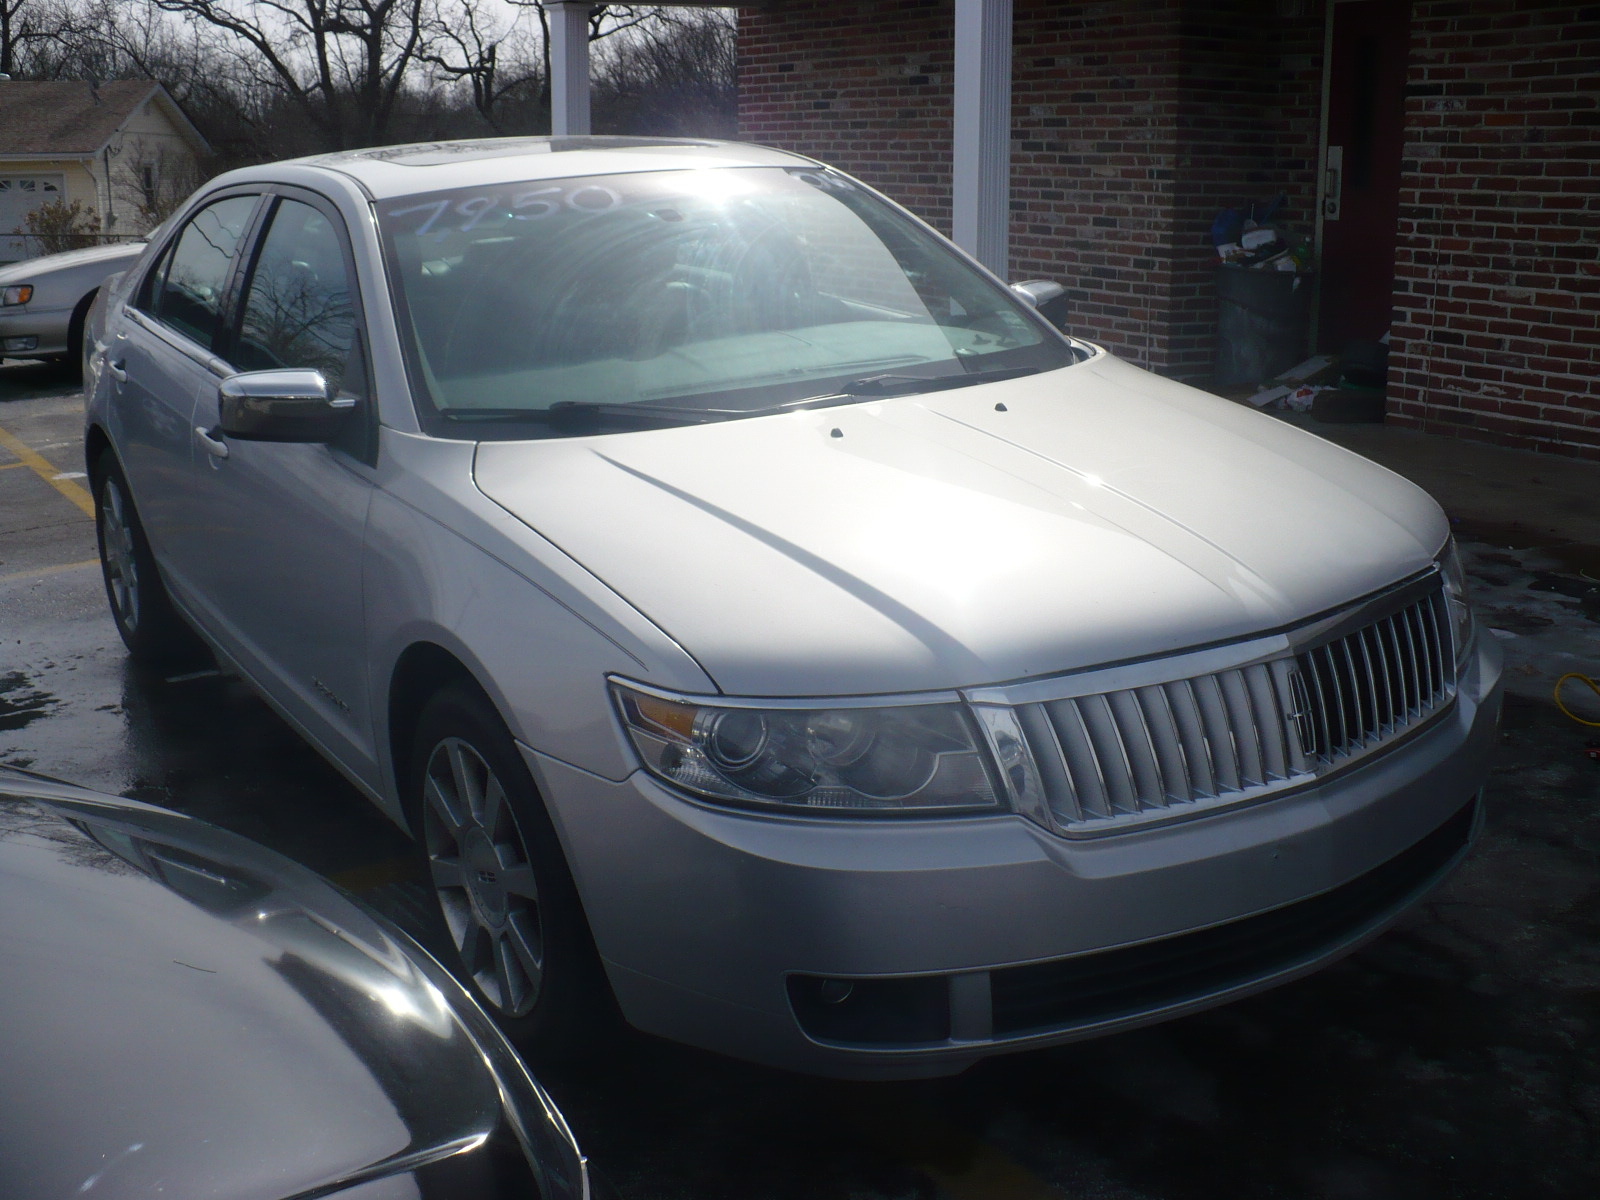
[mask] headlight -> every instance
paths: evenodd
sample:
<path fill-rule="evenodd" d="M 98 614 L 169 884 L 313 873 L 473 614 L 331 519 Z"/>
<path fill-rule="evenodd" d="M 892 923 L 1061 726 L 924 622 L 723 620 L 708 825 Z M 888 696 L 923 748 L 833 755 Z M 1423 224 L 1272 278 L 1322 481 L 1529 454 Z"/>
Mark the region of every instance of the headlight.
<path fill-rule="evenodd" d="M 997 809 L 1001 804 L 971 719 L 959 704 L 793 708 L 740 707 L 660 697 L 616 682 L 611 685 L 622 721 L 647 771 L 672 786 L 712 802 L 787 810 L 887 813 L 936 813 Z"/>
<path fill-rule="evenodd" d="M 31 299 L 34 291 L 33 285 L 15 285 L 0 289 L 0 305 L 7 306 L 27 304 Z"/>
<path fill-rule="evenodd" d="M 1467 593 L 1466 577 L 1455 541 L 1451 535 L 1438 559 L 1458 664 L 1464 657 L 1473 632 L 1472 616 Z"/>

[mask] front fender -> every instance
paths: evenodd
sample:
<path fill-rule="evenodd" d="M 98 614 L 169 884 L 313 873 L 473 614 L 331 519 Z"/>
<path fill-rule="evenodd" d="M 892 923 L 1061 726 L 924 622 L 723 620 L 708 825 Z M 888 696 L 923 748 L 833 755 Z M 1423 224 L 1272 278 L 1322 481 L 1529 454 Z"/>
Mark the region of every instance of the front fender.
<path fill-rule="evenodd" d="M 605 676 L 614 672 L 691 690 L 709 690 L 709 682 L 684 652 L 662 636 L 656 648 L 608 627 L 603 613 L 584 610 L 535 581 L 538 563 L 525 548 L 525 572 L 488 550 L 380 489 L 369 514 L 364 568 L 372 713 L 387 714 L 398 667 L 408 648 L 428 642 L 451 654 L 478 682 L 520 743 L 613 781 L 624 778 L 636 765 L 611 712 Z M 393 752 L 399 732 L 384 718 L 376 722 L 377 757 L 385 774 L 384 797 L 393 817 L 403 820 Z"/>

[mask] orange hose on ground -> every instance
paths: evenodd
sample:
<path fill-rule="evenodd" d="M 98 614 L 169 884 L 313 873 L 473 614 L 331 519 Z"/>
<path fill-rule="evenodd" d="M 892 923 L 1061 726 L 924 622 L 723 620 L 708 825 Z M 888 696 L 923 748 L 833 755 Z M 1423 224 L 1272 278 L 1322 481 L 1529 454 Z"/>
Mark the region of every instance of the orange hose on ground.
<path fill-rule="evenodd" d="M 1573 672 L 1564 675 L 1557 680 L 1554 687 L 1553 696 L 1554 701 L 1559 710 L 1570 719 L 1581 725 L 1600 728 L 1600 721 L 1588 720 L 1573 713 L 1562 701 L 1561 692 L 1563 685 L 1570 680 L 1578 680 L 1588 685 L 1600 697 L 1600 682 L 1580 673 Z"/>

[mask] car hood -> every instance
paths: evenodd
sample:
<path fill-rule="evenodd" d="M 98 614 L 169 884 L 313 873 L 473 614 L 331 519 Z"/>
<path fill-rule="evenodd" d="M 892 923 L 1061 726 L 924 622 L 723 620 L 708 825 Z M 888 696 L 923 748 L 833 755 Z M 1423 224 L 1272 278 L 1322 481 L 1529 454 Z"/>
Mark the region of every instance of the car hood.
<path fill-rule="evenodd" d="M 1047 374 L 934 394 L 668 430 L 479 446 L 474 477 L 484 493 L 586 566 L 682 644 L 725 692 L 746 695 L 818 695 L 931 690 L 996 683 L 1164 653 L 1275 629 L 1329 610 L 1428 567 L 1447 536 L 1447 521 L 1426 493 L 1377 465 L 1252 410 L 1153 375 L 1105 355 Z"/>
<path fill-rule="evenodd" d="M 547 1108 L 549 1128 L 527 1131 L 537 1145 L 550 1145 L 549 1196 L 581 1194 L 581 1166 L 559 1115 L 521 1070 L 491 1070 L 489 1059 L 502 1051 L 464 1023 L 465 999 L 437 966 L 419 969 L 422 954 L 313 874 L 246 840 L 176 814 L 0 770 L 0 1074 L 8 1100 L 0 1131 L 0 1194 L 8 1198 L 203 1196 L 226 1200 L 284 1200 L 400 1173 L 470 1148 L 504 1126 L 502 1088 Z"/>
<path fill-rule="evenodd" d="M 25 282 L 44 273 L 103 264 L 108 274 L 119 265 L 133 261 L 144 251 L 145 242 L 109 244 L 38 257 L 0 267 L 0 283 Z"/>

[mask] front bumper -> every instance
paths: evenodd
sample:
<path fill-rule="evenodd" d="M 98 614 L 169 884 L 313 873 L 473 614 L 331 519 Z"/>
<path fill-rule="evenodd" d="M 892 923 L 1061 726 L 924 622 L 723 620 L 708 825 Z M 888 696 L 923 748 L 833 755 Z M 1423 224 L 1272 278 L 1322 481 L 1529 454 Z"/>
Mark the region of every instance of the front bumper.
<path fill-rule="evenodd" d="M 45 309 L 33 304 L 0 310 L 0 355 L 20 357 L 58 357 L 68 354 L 68 330 L 71 320 L 71 310 Z"/>
<path fill-rule="evenodd" d="M 1094 1036 L 1194 1011 L 1304 975 L 1374 936 L 1461 860 L 1476 830 L 1476 806 L 1498 726 L 1500 661 L 1492 641 L 1480 638 L 1449 711 L 1414 737 L 1350 771 L 1266 802 L 1103 838 L 1067 840 L 1017 815 L 957 819 L 836 820 L 743 814 L 698 805 L 669 792 L 640 772 L 614 783 L 524 749 L 558 826 L 616 995 L 628 1021 L 647 1032 L 786 1068 L 846 1077 L 887 1078 L 955 1073 L 986 1055 Z M 854 1002 L 866 1015 L 840 1017 Z"/>

